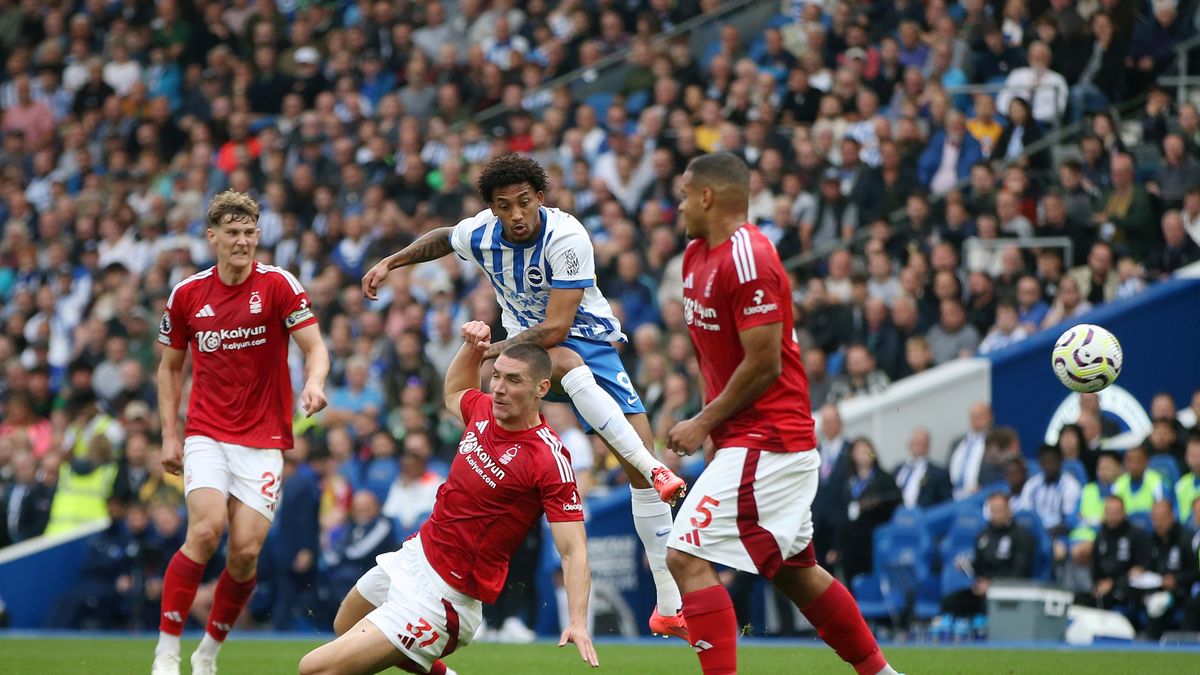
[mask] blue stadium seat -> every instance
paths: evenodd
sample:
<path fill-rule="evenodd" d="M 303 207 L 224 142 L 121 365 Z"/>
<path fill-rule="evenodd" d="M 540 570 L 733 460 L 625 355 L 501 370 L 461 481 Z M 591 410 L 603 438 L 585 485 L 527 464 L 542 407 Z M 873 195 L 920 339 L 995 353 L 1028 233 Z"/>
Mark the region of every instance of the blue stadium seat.
<path fill-rule="evenodd" d="M 630 93 L 626 100 L 626 109 L 631 116 L 637 116 L 651 101 L 651 92 L 648 90 L 641 90 Z"/>
<path fill-rule="evenodd" d="M 794 23 L 792 17 L 780 14 L 782 15 L 776 15 L 770 19 L 768 21 L 764 29 L 769 28 L 779 28 Z"/>
<path fill-rule="evenodd" d="M 955 557 L 961 554 L 972 554 L 978 533 L 984 528 L 986 522 L 979 510 L 971 510 L 959 513 L 950 529 L 942 539 L 938 546 L 939 555 L 937 560 L 942 567 L 952 564 Z"/>
<path fill-rule="evenodd" d="M 950 562 L 946 562 L 943 566 L 940 576 L 940 592 L 943 597 L 971 587 L 974 579 L 968 574 Z"/>
<path fill-rule="evenodd" d="M 612 103 L 614 98 L 614 94 L 610 92 L 600 92 L 589 95 L 585 98 L 583 102 L 594 109 L 598 119 L 604 124 L 606 124 L 606 117 L 608 108 Z"/>
<path fill-rule="evenodd" d="M 914 608 L 914 615 L 921 620 L 929 620 L 941 613 L 941 599 L 942 595 L 940 579 L 937 575 L 930 575 L 921 583 L 917 593 Z"/>
<path fill-rule="evenodd" d="M 1172 491 L 1174 486 L 1178 481 L 1180 477 L 1180 469 L 1177 461 L 1173 456 L 1167 455 L 1154 455 L 1149 460 L 1148 468 L 1158 472 L 1163 479 L 1168 492 Z"/>
<path fill-rule="evenodd" d="M 1089 481 L 1085 467 L 1079 459 L 1066 459 L 1063 463 L 1062 470 L 1064 474 L 1072 475 L 1079 481 L 1081 486 L 1086 485 Z"/>
<path fill-rule="evenodd" d="M 923 511 L 926 527 L 933 539 L 938 540 L 945 536 L 958 516 L 962 513 L 970 513 L 981 514 L 986 495 L 981 492 L 958 501 L 940 504 Z"/>
<path fill-rule="evenodd" d="M 1127 515 L 1128 519 L 1132 525 L 1141 529 L 1147 532 L 1152 532 L 1153 530 L 1151 517 L 1149 512 L 1136 512 Z"/>
<path fill-rule="evenodd" d="M 879 578 L 872 574 L 861 574 L 854 577 L 851 581 L 851 590 L 864 618 L 871 620 L 878 620 L 888 617 L 888 612 L 881 592 Z"/>
<path fill-rule="evenodd" d="M 921 587 L 930 576 L 933 550 L 932 540 L 920 510 L 901 508 L 896 511 L 888 525 L 875 531 L 874 548 L 876 563 L 875 572 L 879 576 L 885 604 L 892 616 L 897 617 L 905 615 L 915 602 Z"/>
<path fill-rule="evenodd" d="M 1035 512 L 1022 510 L 1014 513 L 1014 520 L 1031 531 L 1034 537 L 1037 547 L 1034 558 L 1033 579 L 1043 581 L 1048 581 L 1052 578 L 1053 558 L 1053 550 L 1051 538 L 1043 526 L 1039 517 Z"/>

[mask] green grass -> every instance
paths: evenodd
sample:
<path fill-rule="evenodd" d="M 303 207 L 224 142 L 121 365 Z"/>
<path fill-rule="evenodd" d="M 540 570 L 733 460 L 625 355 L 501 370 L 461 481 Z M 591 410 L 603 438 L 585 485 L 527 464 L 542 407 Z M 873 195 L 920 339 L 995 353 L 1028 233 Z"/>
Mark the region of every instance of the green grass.
<path fill-rule="evenodd" d="M 929 649 L 892 647 L 886 651 L 894 666 L 909 674 L 1041 674 L 1102 673 L 1106 675 L 1196 673 L 1200 654 L 1140 652 L 1043 650 L 1039 651 L 987 649 Z M 74 639 L 57 637 L 38 639 L 0 639 L 0 673 L 19 675 L 82 673 L 101 675 L 149 672 L 154 642 L 150 639 Z M 588 672 L 571 645 L 561 649 L 548 644 L 521 645 L 474 644 L 446 661 L 462 675 L 553 675 Z M 697 658 L 682 642 L 674 641 L 662 645 L 598 644 L 602 672 L 647 675 L 688 675 L 699 672 Z M 854 672 L 825 647 L 745 646 L 740 651 L 740 672 L 749 675 L 831 673 L 850 674 Z M 298 660 L 319 642 L 248 640 L 237 641 L 236 637 L 223 649 L 219 664 L 222 675 L 295 673 Z M 187 657 L 196 642 L 185 640 L 185 674 Z"/>

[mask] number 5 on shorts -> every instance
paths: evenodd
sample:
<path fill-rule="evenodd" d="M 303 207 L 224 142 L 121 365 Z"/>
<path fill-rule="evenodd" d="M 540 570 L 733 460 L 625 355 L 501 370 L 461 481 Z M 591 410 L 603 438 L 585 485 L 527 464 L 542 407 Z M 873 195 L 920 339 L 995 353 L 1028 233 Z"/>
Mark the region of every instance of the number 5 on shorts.
<path fill-rule="evenodd" d="M 712 512 L 708 507 L 710 506 L 714 508 L 719 506 L 719 501 L 714 499 L 709 496 L 704 496 L 696 507 L 696 512 L 703 515 L 703 520 L 699 519 L 694 515 L 690 520 L 691 525 L 697 529 L 704 529 L 711 523 L 713 516 Z"/>

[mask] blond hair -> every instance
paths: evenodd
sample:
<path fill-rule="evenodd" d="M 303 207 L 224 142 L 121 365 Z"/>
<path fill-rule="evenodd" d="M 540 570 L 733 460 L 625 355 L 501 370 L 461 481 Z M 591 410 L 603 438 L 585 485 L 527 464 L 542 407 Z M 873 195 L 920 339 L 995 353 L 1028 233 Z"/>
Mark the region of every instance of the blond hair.
<path fill-rule="evenodd" d="M 246 193 L 237 192 L 233 190 L 227 190 L 216 195 L 213 199 L 207 211 L 207 223 L 210 228 L 215 228 L 230 222 L 248 222 L 257 223 L 260 213 L 260 209 L 258 203 Z"/>

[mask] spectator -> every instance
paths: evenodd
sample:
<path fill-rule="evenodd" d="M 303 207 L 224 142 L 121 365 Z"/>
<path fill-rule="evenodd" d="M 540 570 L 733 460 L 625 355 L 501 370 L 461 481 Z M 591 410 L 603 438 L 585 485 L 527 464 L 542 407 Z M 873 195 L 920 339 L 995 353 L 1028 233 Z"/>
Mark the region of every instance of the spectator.
<path fill-rule="evenodd" d="M 982 356 L 1002 349 L 1025 339 L 1028 335 L 1026 328 L 1019 323 L 1016 306 L 1007 302 L 1003 302 L 997 305 L 995 326 L 988 333 L 980 345 L 979 352 Z"/>
<path fill-rule="evenodd" d="M 331 538 L 335 542 L 323 556 L 323 562 L 328 571 L 327 584 L 331 598 L 342 598 L 359 578 L 375 565 L 376 557 L 394 550 L 401 544 L 395 534 L 391 520 L 381 516 L 379 502 L 373 492 L 362 490 L 354 494 L 350 514 L 350 521 L 334 532 Z"/>
<path fill-rule="evenodd" d="M 1026 149 L 1041 139 L 1042 133 L 1026 99 L 1021 97 L 1013 97 L 1001 109 L 1007 111 L 1009 123 L 996 142 L 991 158 L 993 160 L 1017 161 L 1026 155 Z M 1032 154 L 1026 160 L 1031 168 L 1040 169 L 1048 168 L 1048 153 L 1043 150 Z"/>
<path fill-rule="evenodd" d="M 98 436 L 92 440 L 86 456 L 66 458 L 59 468 L 57 487 L 52 502 L 45 534 L 59 534 L 71 532 L 104 519 L 108 514 L 106 504 L 112 492 L 117 466 L 112 460 L 112 445 L 106 438 Z"/>
<path fill-rule="evenodd" d="M 1179 435 L 1176 419 L 1172 416 L 1157 416 L 1153 417 L 1151 432 L 1143 441 L 1144 446 L 1151 457 L 1167 457 L 1178 468 L 1182 467 L 1185 454 L 1184 444 Z"/>
<path fill-rule="evenodd" d="M 1055 189 L 1044 194 L 1041 201 L 1037 232 L 1039 236 L 1067 237 L 1071 241 L 1072 253 L 1071 265 L 1080 265 L 1086 263 L 1085 252 L 1090 250 L 1095 240 L 1095 229 L 1091 223 L 1090 216 L 1091 210 L 1090 205 L 1085 209 L 1088 215 L 1076 221 L 1070 212 L 1064 195 Z"/>
<path fill-rule="evenodd" d="M 1169 134 L 1162 140 L 1162 161 L 1152 181 L 1147 183 L 1146 190 L 1160 199 L 1166 209 L 1179 209 L 1183 204 L 1184 194 L 1200 186 L 1200 160 L 1187 153 L 1184 138 L 1178 134 Z"/>
<path fill-rule="evenodd" d="M 980 474 L 985 448 L 985 438 L 992 429 L 993 417 L 990 406 L 982 402 L 976 402 L 969 408 L 969 431 L 951 445 L 950 474 L 956 500 L 961 499 L 977 492 L 981 486 Z"/>
<path fill-rule="evenodd" d="M 953 489 L 948 471 L 932 462 L 928 457 L 931 444 L 929 431 L 923 427 L 916 427 L 910 435 L 908 443 L 909 456 L 897 471 L 896 478 L 905 508 L 928 508 L 953 499 Z"/>
<path fill-rule="evenodd" d="M 1162 241 L 1153 247 L 1145 263 L 1145 269 L 1152 278 L 1161 279 L 1168 278 L 1181 268 L 1200 260 L 1200 247 L 1188 237 L 1183 225 L 1183 218 L 1179 211 L 1172 209 L 1163 214 L 1161 222 Z"/>
<path fill-rule="evenodd" d="M 1071 122 L 1078 121 L 1087 113 L 1101 109 L 1123 98 L 1126 84 L 1124 58 L 1127 48 L 1125 43 L 1116 37 L 1112 16 L 1100 11 L 1091 18 L 1092 44 L 1080 75 L 1071 90 Z"/>
<path fill-rule="evenodd" d="M 376 388 L 368 383 L 369 363 L 363 357 L 354 357 L 346 361 L 345 376 L 345 385 L 334 389 L 329 398 L 329 408 L 325 414 L 326 424 L 333 426 L 346 423 L 352 420 L 354 416 L 361 415 L 376 419 L 381 415 L 384 405 L 383 397 Z"/>
<path fill-rule="evenodd" d="M 1152 527 L 1145 571 L 1160 575 L 1162 579 L 1158 592 L 1149 592 L 1143 597 L 1148 617 L 1148 634 L 1153 639 L 1159 639 L 1166 630 L 1173 626 L 1175 609 L 1184 606 L 1191 595 L 1192 584 L 1200 573 L 1200 568 L 1189 537 L 1176 519 L 1174 510 L 1169 502 L 1163 501 L 1155 504 L 1151 512 Z"/>
<path fill-rule="evenodd" d="M 1152 82 L 1154 78 L 1153 73 L 1160 72 L 1175 56 L 1175 47 L 1187 34 L 1187 24 L 1178 14 L 1178 0 L 1153 0 L 1152 5 L 1152 15 L 1141 19 L 1134 29 L 1126 62 L 1127 67 L 1134 71 L 1131 81 L 1134 89 Z"/>
<path fill-rule="evenodd" d="M 386 500 L 383 505 L 383 514 L 396 521 L 401 535 L 414 531 L 424 520 L 432 510 L 438 488 L 444 482 L 445 477 L 430 469 L 428 463 L 432 455 L 432 444 L 430 436 L 423 432 L 415 432 L 407 435 L 404 441 L 404 452 L 400 459 L 400 470 L 387 493 Z"/>
<path fill-rule="evenodd" d="M 275 630 L 289 630 L 295 621 L 297 609 L 311 606 L 314 598 L 318 558 L 320 552 L 319 533 L 320 488 L 312 469 L 294 452 L 284 453 L 284 467 L 279 505 L 265 549 L 269 569 L 263 570 L 276 591 L 271 611 L 272 625 Z"/>
<path fill-rule="evenodd" d="M 1067 277 L 1062 279 L 1058 289 L 1058 293 L 1054 303 L 1042 321 L 1041 328 L 1047 329 L 1083 315 L 1092 309 L 1092 304 L 1083 298 L 1080 289 L 1080 285 L 1075 277 Z"/>
<path fill-rule="evenodd" d="M 655 299 L 655 289 L 644 273 L 641 255 L 635 251 L 624 251 L 617 256 L 617 274 L 615 279 L 605 280 L 605 297 L 618 301 L 624 310 L 623 321 L 623 328 L 632 333 L 640 326 L 657 321 L 658 311 Z"/>
<path fill-rule="evenodd" d="M 962 113 L 952 110 L 946 115 L 945 130 L 939 132 L 932 137 L 926 151 L 922 154 L 918 167 L 918 180 L 933 194 L 942 194 L 954 188 L 958 183 L 967 179 L 973 166 L 984 158 L 980 143 L 967 131 L 966 120 Z"/>
<path fill-rule="evenodd" d="M 1104 502 L 1113 492 L 1116 482 L 1123 473 L 1121 459 L 1114 453 L 1105 451 L 1099 455 L 1095 469 L 1096 480 L 1088 483 L 1081 492 L 1077 526 L 1070 534 L 1072 550 L 1072 559 L 1076 565 L 1090 565 L 1093 543 L 1103 521 L 1105 510 Z"/>
<path fill-rule="evenodd" d="M 835 379 L 829 391 L 828 398 L 831 402 L 836 404 L 857 396 L 881 393 L 890 383 L 888 376 L 876 367 L 875 359 L 865 345 L 857 344 L 847 348 L 845 362 L 846 374 Z"/>
<path fill-rule="evenodd" d="M 1063 458 L 1058 446 L 1044 444 L 1038 452 L 1038 461 L 1041 471 L 1026 482 L 1013 507 L 1018 511 L 1030 511 L 1037 514 L 1043 526 L 1053 539 L 1054 558 L 1056 562 L 1064 560 L 1067 552 L 1066 539 L 1069 532 L 1074 528 L 1078 516 L 1082 487 L 1073 475 L 1063 473 Z"/>
<path fill-rule="evenodd" d="M 1091 564 L 1093 583 L 1090 596 L 1075 599 L 1078 603 L 1105 609 L 1123 608 L 1130 613 L 1141 594 L 1130 586 L 1130 579 L 1144 572 L 1149 561 L 1149 538 L 1147 533 L 1131 525 L 1127 518 L 1124 503 L 1117 495 L 1111 495 L 1105 499 L 1103 523 L 1097 535 Z"/>
<path fill-rule="evenodd" d="M 38 479 L 36 458 L 29 451 L 19 451 L 11 459 L 12 480 L 0 488 L 0 514 L 4 515 L 0 527 L 0 548 L 41 535 L 48 524 L 54 489 Z"/>
<path fill-rule="evenodd" d="M 126 504 L 137 501 L 142 488 L 148 481 L 151 473 L 148 463 L 150 459 L 151 449 L 149 436 L 144 432 L 136 432 L 130 434 L 126 440 L 125 446 L 120 459 L 113 485 L 113 495 Z"/>
<path fill-rule="evenodd" d="M 825 352 L 819 347 L 814 346 L 804 350 L 804 369 L 808 378 L 810 403 L 813 409 L 818 410 L 824 407 L 832 386 L 832 378 L 827 371 L 827 362 Z"/>
<path fill-rule="evenodd" d="M 1005 85 L 997 97 L 997 107 L 1002 110 L 1009 110 L 1009 103 L 1015 98 L 1021 98 L 1031 102 L 1033 119 L 1044 124 L 1052 123 L 1063 115 L 1067 109 L 1068 84 L 1062 75 L 1050 69 L 1052 56 L 1049 47 L 1040 41 L 1033 41 L 1028 48 L 1029 66 L 1013 69 L 1005 79 Z"/>
<path fill-rule="evenodd" d="M 1113 249 L 1106 242 L 1096 242 L 1088 254 L 1087 265 L 1072 269 L 1067 276 L 1076 282 L 1080 294 L 1090 305 L 1095 306 L 1109 302 L 1114 299 L 1119 283 L 1119 279 L 1113 268 Z"/>
<path fill-rule="evenodd" d="M 1133 160 L 1128 154 L 1115 154 L 1111 160 L 1111 174 L 1112 186 L 1102 201 L 1102 210 L 1094 215 L 1093 222 L 1098 223 L 1101 238 L 1111 239 L 1114 245 L 1125 245 L 1136 258 L 1143 257 L 1149 252 L 1153 229 L 1151 225 L 1152 207 L 1148 193 L 1136 183 Z"/>
<path fill-rule="evenodd" d="M 925 337 L 917 335 L 909 338 L 906 342 L 905 349 L 905 367 L 904 372 L 906 376 L 924 372 L 934 366 L 933 354 L 928 341 Z"/>
<path fill-rule="evenodd" d="M 1200 436 L 1192 432 L 1187 441 L 1185 455 L 1185 462 L 1189 472 L 1182 476 L 1176 484 L 1174 495 L 1179 511 L 1179 518 L 1180 522 L 1186 522 L 1191 514 L 1192 505 L 1200 495 Z"/>
<path fill-rule="evenodd" d="M 1183 428 L 1193 432 L 1200 431 L 1197 424 L 1200 419 L 1200 388 L 1193 392 L 1190 403 L 1190 406 L 1182 409 L 1178 412 L 1177 418 Z"/>
<path fill-rule="evenodd" d="M 864 344 L 874 358 L 881 371 L 885 374 L 889 381 L 899 378 L 901 373 L 902 345 L 900 334 L 891 321 L 886 303 L 882 299 L 871 297 L 864 302 L 862 339 Z M 810 395 L 812 387 L 812 377 L 810 372 Z"/>
<path fill-rule="evenodd" d="M 828 551 L 832 549 L 832 542 L 840 516 L 837 510 L 841 504 L 835 492 L 845 481 L 850 472 L 850 443 L 843 435 L 842 421 L 837 406 L 825 403 L 818 411 L 820 425 L 816 450 L 820 455 L 819 488 L 813 504 L 814 539 L 818 560 L 826 561 Z M 819 539 L 816 533 L 826 535 Z"/>
<path fill-rule="evenodd" d="M 960 358 L 968 357 L 974 354 L 980 343 L 978 331 L 966 321 L 966 315 L 961 301 L 953 298 L 944 298 L 940 304 L 940 322 L 930 330 L 926 336 L 933 354 L 935 363 L 939 365 Z"/>
<path fill-rule="evenodd" d="M 835 169 L 830 168 L 821 177 L 819 198 L 810 208 L 801 213 L 799 218 L 802 247 L 804 251 L 826 247 L 838 241 L 848 242 L 860 225 L 858 207 L 844 198 L 841 188 L 841 174 Z"/>
<path fill-rule="evenodd" d="M 995 101 L 989 93 L 976 93 L 973 99 L 974 116 L 966 122 L 966 126 L 968 131 L 975 140 L 979 142 L 981 152 L 984 158 L 990 158 L 1003 131 L 1004 127 L 996 118 L 996 106 Z"/>
<path fill-rule="evenodd" d="M 1134 446 L 1126 451 L 1124 458 L 1125 473 L 1114 483 L 1113 495 L 1121 499 L 1123 503 L 1122 514 L 1149 513 L 1154 503 L 1168 498 L 1169 488 L 1158 472 L 1148 468 L 1148 452 L 1144 446 Z"/>
<path fill-rule="evenodd" d="M 1037 332 L 1050 308 L 1048 304 L 1043 300 L 1041 286 L 1034 275 L 1025 275 L 1018 280 L 1016 291 L 1017 304 L 1016 306 L 1019 324 L 1029 333 Z"/>
<path fill-rule="evenodd" d="M 854 439 L 849 449 L 850 459 L 849 473 L 840 485 L 832 485 L 839 507 L 835 509 L 838 524 L 833 545 L 826 558 L 832 564 L 840 566 L 840 577 L 850 580 L 859 574 L 871 572 L 873 550 L 872 537 L 875 529 L 890 519 L 895 508 L 902 500 L 894 477 L 880 468 L 874 446 L 867 438 Z"/>
<path fill-rule="evenodd" d="M 942 601 L 942 614 L 954 617 L 974 617 L 986 612 L 986 597 L 992 580 L 997 578 L 1018 579 L 1032 578 L 1036 546 L 1034 536 L 1025 528 L 1013 520 L 1007 497 L 1002 491 L 990 494 L 987 501 L 988 523 L 976 538 L 974 558 L 967 570 L 973 578 L 971 587 L 945 597 Z M 962 566 L 964 562 L 956 560 L 954 564 Z M 936 623 L 945 624 L 944 618 Z"/>

